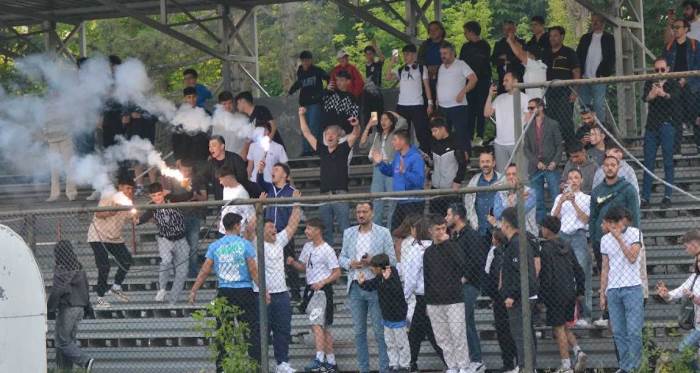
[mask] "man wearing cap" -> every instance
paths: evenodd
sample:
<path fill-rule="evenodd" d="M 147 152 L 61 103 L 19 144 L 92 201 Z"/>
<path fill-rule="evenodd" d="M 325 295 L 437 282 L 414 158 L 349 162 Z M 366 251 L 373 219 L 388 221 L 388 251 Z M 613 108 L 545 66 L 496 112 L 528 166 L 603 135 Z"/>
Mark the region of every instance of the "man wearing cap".
<path fill-rule="evenodd" d="M 322 134 L 321 127 L 321 116 L 322 112 L 321 105 L 321 99 L 323 95 L 323 81 L 329 82 L 330 78 L 326 72 L 313 64 L 313 57 L 311 51 L 302 51 L 299 57 L 301 63 L 296 72 L 297 80 L 290 88 L 288 92 L 290 96 L 300 89 L 299 98 L 299 106 L 306 107 L 306 119 L 312 133 L 317 140 L 321 139 Z M 311 155 L 313 151 L 308 142 L 304 140 L 302 157 Z"/>
<path fill-rule="evenodd" d="M 337 54 L 338 65 L 333 68 L 330 73 L 330 82 L 328 88 L 331 90 L 338 90 L 336 78 L 341 71 L 344 71 L 348 73 L 350 77 L 350 84 L 347 90 L 349 92 L 357 99 L 361 96 L 364 88 L 364 81 L 360 72 L 355 66 L 349 63 L 349 56 L 347 52 L 341 49 Z"/>

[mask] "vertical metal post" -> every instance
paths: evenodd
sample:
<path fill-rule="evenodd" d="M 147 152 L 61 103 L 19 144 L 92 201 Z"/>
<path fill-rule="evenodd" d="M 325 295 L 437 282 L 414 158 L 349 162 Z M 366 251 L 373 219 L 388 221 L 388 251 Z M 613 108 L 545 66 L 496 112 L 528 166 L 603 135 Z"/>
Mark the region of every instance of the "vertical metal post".
<path fill-rule="evenodd" d="M 406 33 L 415 39 L 417 36 L 417 22 L 416 11 L 411 0 L 405 0 L 405 11 L 407 23 L 406 29 Z"/>
<path fill-rule="evenodd" d="M 266 297 L 267 289 L 266 285 L 265 266 L 264 239 L 264 227 L 263 204 L 259 202 L 256 205 L 256 225 L 257 247 L 257 255 L 259 294 L 259 317 L 260 335 L 261 361 L 260 372 L 269 372 L 268 345 L 268 322 Z"/>
<path fill-rule="evenodd" d="M 524 182 L 527 178 L 527 160 L 525 155 L 523 142 L 521 141 L 519 147 L 515 149 L 517 169 L 520 181 L 517 187 L 517 204 L 518 226 L 520 231 L 519 238 L 519 265 L 521 290 L 520 299 L 521 310 L 522 314 L 524 349 L 524 371 L 529 373 L 534 372 L 534 351 L 532 350 L 533 342 L 531 314 L 529 298 L 529 263 L 528 246 L 526 234 L 525 193 Z M 513 92 L 514 120 L 515 138 L 519 139 L 523 132 L 521 102 L 520 90 L 516 88 Z"/>
<path fill-rule="evenodd" d="M 438 21 L 442 21 L 442 0 L 435 0 L 433 1 L 434 13 L 434 20 Z"/>
<path fill-rule="evenodd" d="M 80 57 L 87 57 L 87 51 L 86 30 L 86 23 L 87 22 L 83 21 L 80 26 L 79 33 L 79 49 Z"/>
<path fill-rule="evenodd" d="M 252 13 L 250 21 L 252 45 L 251 49 L 253 53 L 256 60 L 254 67 L 254 73 L 255 79 L 258 83 L 260 80 L 259 74 L 260 72 L 260 67 L 259 58 L 258 43 L 257 20 L 257 7 L 253 7 Z M 252 84 L 256 91 L 256 96 L 261 96 L 261 93 L 256 84 Z"/>
<path fill-rule="evenodd" d="M 36 218 L 33 214 L 29 214 L 25 216 L 26 238 L 26 242 L 33 252 L 36 252 Z"/>
<path fill-rule="evenodd" d="M 221 18 L 219 25 L 219 29 L 221 36 L 220 50 L 227 56 L 230 54 L 230 44 L 229 35 L 231 34 L 232 24 L 230 16 L 230 7 L 227 5 L 220 5 L 218 8 L 218 13 Z M 231 91 L 232 87 L 231 82 L 232 74 L 231 72 L 232 68 L 231 63 L 228 59 L 222 61 L 222 90 L 226 90 Z"/>
<path fill-rule="evenodd" d="M 160 0 L 160 22 L 165 25 L 169 24 L 168 23 L 168 17 L 166 0 Z"/>
<path fill-rule="evenodd" d="M 44 37 L 44 44 L 45 52 L 51 54 L 55 54 L 57 47 L 58 43 L 57 43 L 55 31 L 56 27 L 56 22 L 52 21 L 43 21 Z"/>

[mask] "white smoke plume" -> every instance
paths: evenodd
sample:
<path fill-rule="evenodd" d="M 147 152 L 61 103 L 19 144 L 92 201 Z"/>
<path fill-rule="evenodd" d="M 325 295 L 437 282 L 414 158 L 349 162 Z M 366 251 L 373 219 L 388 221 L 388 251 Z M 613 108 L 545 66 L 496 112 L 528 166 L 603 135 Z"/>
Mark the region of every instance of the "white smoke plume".
<path fill-rule="evenodd" d="M 237 135 L 241 139 L 254 139 L 254 129 L 250 122 L 250 119 L 245 115 L 238 113 L 232 113 L 224 109 L 222 105 L 218 104 L 215 107 L 211 122 L 212 126 L 215 131 L 232 133 Z"/>
<path fill-rule="evenodd" d="M 188 105 L 181 105 L 178 109 L 171 121 L 175 126 L 182 126 L 183 130 L 190 133 L 207 132 L 212 125 L 212 119 L 202 107 L 192 107 Z"/>
<path fill-rule="evenodd" d="M 159 96 L 152 94 L 153 84 L 147 73 L 146 68 L 141 61 L 133 58 L 129 58 L 115 68 L 114 76 L 115 82 L 113 96 L 118 102 L 125 105 L 130 104 L 134 104 L 139 106 L 154 115 L 158 116 L 161 120 L 169 122 L 173 120 L 176 112 L 176 108 L 174 104 Z"/>

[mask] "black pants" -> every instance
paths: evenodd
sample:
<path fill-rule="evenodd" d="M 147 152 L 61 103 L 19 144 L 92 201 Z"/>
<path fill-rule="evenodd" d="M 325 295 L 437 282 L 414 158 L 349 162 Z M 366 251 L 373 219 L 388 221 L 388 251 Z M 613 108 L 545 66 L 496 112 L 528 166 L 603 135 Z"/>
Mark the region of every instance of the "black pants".
<path fill-rule="evenodd" d="M 430 200 L 429 205 L 429 212 L 434 214 L 438 214 L 442 216 L 445 216 L 448 209 L 451 204 L 456 203 L 460 204 L 461 198 L 458 196 L 445 196 L 443 197 L 438 197 Z"/>
<path fill-rule="evenodd" d="M 425 105 L 407 106 L 397 105 L 396 109 L 397 113 L 406 119 L 408 123 L 409 129 L 413 126 L 421 151 L 427 154 L 430 154 L 430 148 L 432 139 Z"/>
<path fill-rule="evenodd" d="M 515 342 L 511 333 L 509 324 L 508 313 L 503 300 L 500 296 L 492 297 L 494 321 L 498 341 L 501 352 L 501 356 L 503 364 L 503 370 L 511 370 L 515 368 L 515 359 L 517 359 Z"/>
<path fill-rule="evenodd" d="M 98 278 L 96 288 L 96 292 L 99 297 L 103 296 L 109 288 L 107 282 L 110 270 L 109 253 L 113 255 L 117 263 L 118 268 L 114 280 L 114 284 L 120 285 L 122 284 L 129 269 L 132 264 L 132 257 L 125 244 L 121 243 L 93 242 L 89 242 L 94 253 L 96 266 L 98 270 Z"/>
<path fill-rule="evenodd" d="M 602 255 L 600 246 L 600 242 L 592 241 L 591 244 L 593 251 L 594 257 L 596 264 L 596 268 L 599 274 L 601 272 L 602 266 Z"/>
<path fill-rule="evenodd" d="M 552 87 L 547 90 L 546 95 L 546 114 L 559 123 L 561 134 L 566 145 L 570 145 L 576 142 L 573 119 L 573 104 L 569 99 L 572 92 L 568 87 Z"/>
<path fill-rule="evenodd" d="M 477 84 L 475 88 L 467 94 L 468 108 L 468 113 L 469 126 L 476 129 L 476 135 L 482 139 L 484 135 L 485 125 L 485 118 L 483 114 L 483 109 L 489 94 L 491 81 L 487 78 L 483 79 L 480 78 L 477 82 Z"/>
<path fill-rule="evenodd" d="M 524 327 L 528 327 L 531 328 L 532 338 L 533 366 L 536 367 L 536 340 L 534 328 L 531 317 L 531 322 L 529 326 L 524 326 L 523 322 L 521 306 L 519 302 L 515 302 L 512 308 L 507 309 L 507 313 L 510 331 L 516 348 L 518 366 L 524 367 L 525 363 L 524 352 L 525 341 L 523 335 Z M 529 300 L 531 315 L 534 314 L 534 310 L 536 301 Z"/>
<path fill-rule="evenodd" d="M 442 350 L 437 343 L 435 338 L 429 318 L 427 315 L 427 307 L 423 295 L 416 295 L 416 303 L 408 335 L 411 357 L 410 362 L 412 367 L 416 366 L 419 353 L 422 341 L 427 337 L 429 342 L 440 358 L 444 362 Z"/>
<path fill-rule="evenodd" d="M 415 214 L 424 214 L 424 204 L 421 200 L 420 202 L 398 202 L 394 211 L 392 218 L 391 228 L 391 232 L 398 228 L 403 221 L 408 215 Z"/>
<path fill-rule="evenodd" d="M 249 330 L 249 335 L 246 341 L 249 344 L 248 349 L 248 354 L 250 358 L 260 363 L 261 359 L 260 332 L 258 309 L 258 300 L 252 288 L 218 288 L 217 297 L 224 297 L 231 305 L 236 306 L 242 311 L 241 315 L 238 317 L 238 321 L 246 323 Z M 224 372 L 221 363 L 223 361 L 225 352 L 222 346 L 216 346 L 219 352 L 216 363 L 217 368 L 217 372 Z M 221 320 L 217 320 L 217 327 L 221 325 Z"/>
<path fill-rule="evenodd" d="M 292 299 L 297 301 L 300 300 L 300 287 L 304 284 L 300 280 L 299 273 L 291 266 L 285 264 L 285 268 L 286 282 Z M 290 239 L 288 244 L 284 248 L 284 252 L 285 263 L 287 257 L 292 257 L 296 259 L 295 244 L 293 239 Z"/>

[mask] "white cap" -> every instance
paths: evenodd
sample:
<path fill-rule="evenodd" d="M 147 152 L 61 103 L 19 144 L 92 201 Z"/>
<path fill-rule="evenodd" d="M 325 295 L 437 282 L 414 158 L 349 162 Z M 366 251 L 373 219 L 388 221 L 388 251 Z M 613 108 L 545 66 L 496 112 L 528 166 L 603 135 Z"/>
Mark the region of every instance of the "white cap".
<path fill-rule="evenodd" d="M 341 58 L 345 56 L 348 56 L 348 53 L 343 49 L 342 49 L 337 52 L 336 58 Z"/>

